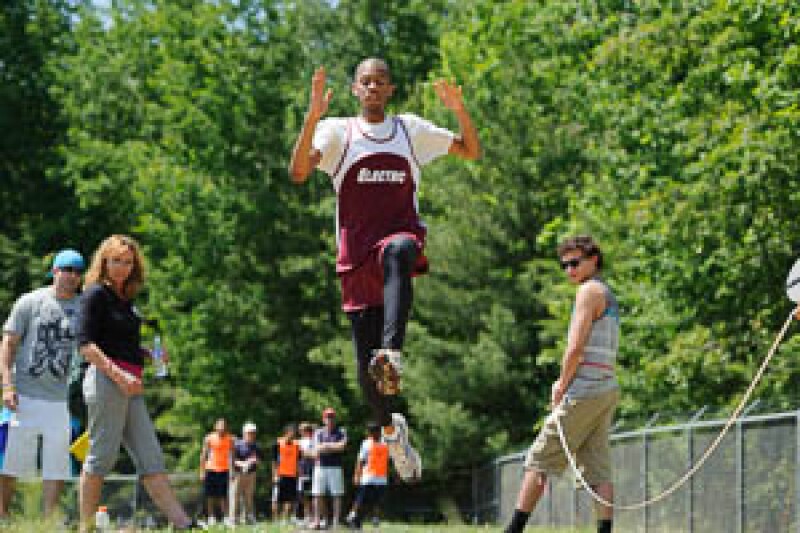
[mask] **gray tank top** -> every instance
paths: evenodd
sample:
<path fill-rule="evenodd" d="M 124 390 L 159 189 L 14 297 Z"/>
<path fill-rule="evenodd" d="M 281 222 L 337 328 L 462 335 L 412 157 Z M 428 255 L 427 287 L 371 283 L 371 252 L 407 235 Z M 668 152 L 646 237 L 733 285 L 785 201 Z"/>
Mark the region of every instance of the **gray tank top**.
<path fill-rule="evenodd" d="M 606 306 L 602 315 L 593 322 L 591 331 L 584 348 L 583 358 L 567 391 L 567 396 L 574 399 L 590 397 L 619 388 L 615 373 L 615 365 L 619 342 L 619 307 L 615 297 L 605 282 L 598 277 L 592 280 L 602 284 L 605 294 Z"/>

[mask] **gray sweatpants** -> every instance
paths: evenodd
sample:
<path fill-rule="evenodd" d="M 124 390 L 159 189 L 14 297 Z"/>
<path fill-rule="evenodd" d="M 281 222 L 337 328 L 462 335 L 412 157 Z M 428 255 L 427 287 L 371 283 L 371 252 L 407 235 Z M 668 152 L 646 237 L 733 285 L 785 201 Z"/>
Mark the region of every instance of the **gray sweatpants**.
<path fill-rule="evenodd" d="M 105 476 L 111 472 L 119 453 L 120 445 L 124 445 L 131 457 L 139 475 L 162 473 L 166 471 L 162 451 L 156 435 L 155 429 L 146 407 L 142 396 L 126 396 L 116 384 L 92 364 L 87 371 L 82 388 L 88 409 L 89 450 L 83 468 L 89 474 Z"/>

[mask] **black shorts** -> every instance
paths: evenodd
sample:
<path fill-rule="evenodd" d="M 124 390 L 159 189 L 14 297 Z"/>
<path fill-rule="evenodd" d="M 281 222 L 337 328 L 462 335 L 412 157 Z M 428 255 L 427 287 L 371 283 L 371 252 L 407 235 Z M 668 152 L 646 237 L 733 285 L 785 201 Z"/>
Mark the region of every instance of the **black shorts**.
<path fill-rule="evenodd" d="M 227 498 L 228 494 L 229 472 L 222 472 L 206 471 L 204 481 L 204 493 L 206 497 L 219 498 Z"/>
<path fill-rule="evenodd" d="M 380 501 L 381 501 L 386 490 L 386 485 L 360 485 L 357 490 L 356 499 L 357 504 L 362 507 L 379 505 Z"/>
<path fill-rule="evenodd" d="M 311 496 L 312 490 L 312 479 L 309 477 L 305 478 L 300 478 L 298 486 L 298 491 L 300 495 Z"/>
<path fill-rule="evenodd" d="M 280 503 L 294 503 L 297 498 L 297 477 L 280 477 L 278 481 L 277 502 Z"/>

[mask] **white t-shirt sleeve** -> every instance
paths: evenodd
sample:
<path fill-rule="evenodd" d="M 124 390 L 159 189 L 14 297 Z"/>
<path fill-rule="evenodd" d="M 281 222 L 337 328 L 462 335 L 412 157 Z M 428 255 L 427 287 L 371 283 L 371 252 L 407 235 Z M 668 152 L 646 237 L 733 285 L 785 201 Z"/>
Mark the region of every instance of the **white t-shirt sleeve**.
<path fill-rule="evenodd" d="M 456 136 L 452 131 L 437 126 L 431 122 L 413 114 L 403 114 L 398 116 L 403 122 L 408 132 L 413 150 L 420 165 L 425 165 L 431 162 L 437 158 L 447 154 Z"/>
<path fill-rule="evenodd" d="M 363 462 L 365 462 L 368 460 L 369 450 L 369 444 L 366 440 L 362 442 L 358 456 L 358 459 Z"/>
<path fill-rule="evenodd" d="M 332 176 L 341 159 L 345 146 L 347 127 L 347 119 L 341 118 L 328 118 L 320 121 L 317 125 L 312 143 L 313 148 L 319 150 L 322 156 L 321 160 L 318 166 L 322 171 Z"/>

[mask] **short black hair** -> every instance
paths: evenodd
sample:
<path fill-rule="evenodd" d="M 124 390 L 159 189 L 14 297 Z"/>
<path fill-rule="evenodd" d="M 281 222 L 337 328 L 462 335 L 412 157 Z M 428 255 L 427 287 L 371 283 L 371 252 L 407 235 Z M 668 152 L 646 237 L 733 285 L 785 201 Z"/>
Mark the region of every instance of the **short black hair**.
<path fill-rule="evenodd" d="M 371 435 L 376 438 L 380 438 L 381 432 L 381 426 L 377 422 L 371 421 L 367 423 L 367 432 Z"/>
<path fill-rule="evenodd" d="M 601 269 L 603 265 L 603 257 L 601 249 L 591 236 L 587 235 L 579 235 L 565 239 L 557 248 L 557 252 L 559 259 L 568 252 L 576 250 L 580 251 L 587 257 L 597 256 L 597 268 Z"/>
<path fill-rule="evenodd" d="M 392 79 L 391 69 L 389 67 L 388 63 L 384 59 L 376 57 L 371 57 L 363 60 L 359 62 L 354 71 L 353 80 L 357 80 L 359 71 L 364 67 L 369 64 L 377 64 L 381 69 L 385 71 L 390 80 Z"/>

